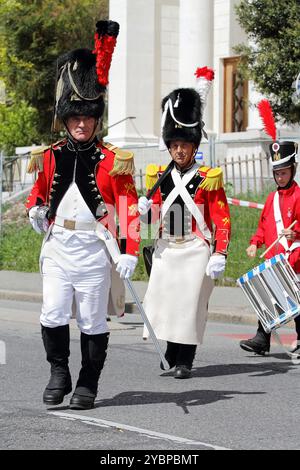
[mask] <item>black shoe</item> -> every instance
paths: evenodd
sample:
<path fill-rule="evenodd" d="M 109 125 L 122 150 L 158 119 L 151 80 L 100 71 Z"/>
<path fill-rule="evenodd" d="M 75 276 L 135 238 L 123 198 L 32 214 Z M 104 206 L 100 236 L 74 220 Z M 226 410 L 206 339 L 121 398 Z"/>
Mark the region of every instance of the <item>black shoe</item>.
<path fill-rule="evenodd" d="M 270 341 L 263 337 L 262 336 L 256 335 L 255 337 L 247 340 L 244 340 L 240 341 L 240 347 L 244 350 L 248 352 L 252 352 L 256 354 L 264 356 L 264 355 L 269 353 L 270 349 Z"/>
<path fill-rule="evenodd" d="M 80 387 L 80 389 L 76 389 L 72 397 L 71 398 L 69 408 L 72 409 L 76 409 L 83 410 L 90 409 L 94 408 L 94 404 L 96 396 L 96 395 L 92 393 L 87 389 L 84 388 L 86 387 Z"/>
<path fill-rule="evenodd" d="M 48 389 L 46 388 L 43 394 L 43 403 L 47 405 L 58 405 L 63 402 L 64 396 L 68 394 L 72 391 L 72 386 L 70 386 L 64 389 Z"/>
<path fill-rule="evenodd" d="M 174 373 L 174 377 L 178 379 L 186 379 L 191 377 L 191 369 L 184 365 L 180 365 L 182 366 L 177 366 Z"/>

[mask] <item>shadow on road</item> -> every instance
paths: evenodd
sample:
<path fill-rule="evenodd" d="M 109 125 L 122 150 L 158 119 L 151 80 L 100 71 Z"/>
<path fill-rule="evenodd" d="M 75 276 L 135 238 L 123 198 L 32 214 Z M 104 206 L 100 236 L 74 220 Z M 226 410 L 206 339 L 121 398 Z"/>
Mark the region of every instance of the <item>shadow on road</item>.
<path fill-rule="evenodd" d="M 95 407 L 124 406 L 131 406 L 151 404 L 173 403 L 180 407 L 184 412 L 185 414 L 189 414 L 189 407 L 194 406 L 199 406 L 204 405 L 222 400 L 226 400 L 234 398 L 235 395 L 257 395 L 266 393 L 264 392 L 247 392 L 233 391 L 211 390 L 193 390 L 179 393 L 160 392 L 138 391 L 123 392 L 123 393 L 117 395 L 111 399 L 104 399 L 96 402 Z"/>
<path fill-rule="evenodd" d="M 266 362 L 264 363 L 260 362 L 257 364 L 242 363 L 238 364 L 225 364 L 215 365 L 200 367 L 193 369 L 193 377 L 215 377 L 227 375 L 244 374 L 253 374 L 252 377 L 263 377 L 287 373 L 290 370 L 297 368 L 291 361 L 286 361 L 281 363 L 273 362 Z M 261 360 L 261 356 L 259 359 Z"/>

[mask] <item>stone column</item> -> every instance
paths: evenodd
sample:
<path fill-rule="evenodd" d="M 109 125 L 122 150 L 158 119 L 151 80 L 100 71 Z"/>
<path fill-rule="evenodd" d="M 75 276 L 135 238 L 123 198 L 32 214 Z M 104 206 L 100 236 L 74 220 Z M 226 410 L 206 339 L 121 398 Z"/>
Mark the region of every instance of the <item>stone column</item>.
<path fill-rule="evenodd" d="M 180 0 L 180 11 L 179 15 L 180 21 L 179 29 L 180 33 L 179 58 L 179 86 L 186 87 L 195 86 L 195 78 L 194 73 L 197 67 L 207 66 L 213 68 L 213 10 L 214 1 L 210 0 Z M 204 120 L 206 124 L 206 130 L 212 129 L 212 92 L 211 90 L 207 103 L 204 115 Z"/>
<path fill-rule="evenodd" d="M 118 145 L 130 144 L 131 145 L 157 142 L 157 138 L 154 134 L 155 79 L 156 73 L 155 26 L 155 6 L 156 0 L 110 0 L 109 7 L 110 19 L 120 22 L 120 30 L 115 51 L 113 56 L 109 79 L 108 126 L 112 125 L 121 120 L 130 117 L 135 117 L 134 121 L 129 119 L 110 128 L 107 139 Z"/>

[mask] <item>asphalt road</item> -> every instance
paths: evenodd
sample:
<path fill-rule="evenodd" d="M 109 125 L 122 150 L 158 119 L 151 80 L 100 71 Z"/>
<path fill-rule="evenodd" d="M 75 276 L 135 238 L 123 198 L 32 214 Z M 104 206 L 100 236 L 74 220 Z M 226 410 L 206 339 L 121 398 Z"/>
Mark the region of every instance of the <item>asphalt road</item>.
<path fill-rule="evenodd" d="M 271 356 L 266 357 L 252 356 L 238 348 L 239 339 L 251 336 L 255 329 L 252 325 L 237 325 L 208 322 L 204 344 L 198 350 L 194 366 L 194 377 L 188 380 L 175 380 L 171 372 L 162 372 L 159 367 L 159 358 L 152 343 L 141 340 L 141 321 L 138 315 L 129 314 L 122 320 L 113 319 L 108 358 L 100 380 L 98 397 L 95 409 L 86 411 L 69 410 L 67 397 L 62 405 L 46 409 L 42 402 L 42 392 L 48 380 L 49 369 L 40 337 L 39 316 L 39 304 L 2 300 L 0 304 L 0 393 L 0 449 L 44 449 L 125 450 L 186 450 L 192 453 L 197 450 L 228 449 L 300 449 L 300 409 L 293 404 L 298 394 L 300 366 L 294 363 L 283 353 L 278 345 L 272 346 Z M 80 366 L 79 335 L 74 319 L 71 330 L 71 372 L 75 383 Z M 284 340 L 289 343 L 295 338 L 293 329 L 283 328 Z M 3 349 L 4 345 L 6 354 L 4 362 Z"/>

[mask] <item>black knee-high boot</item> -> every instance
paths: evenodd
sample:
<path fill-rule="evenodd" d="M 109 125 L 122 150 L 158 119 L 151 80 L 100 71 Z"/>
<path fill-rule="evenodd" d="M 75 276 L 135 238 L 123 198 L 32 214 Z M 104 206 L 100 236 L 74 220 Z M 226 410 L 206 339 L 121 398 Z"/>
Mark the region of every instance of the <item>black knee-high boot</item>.
<path fill-rule="evenodd" d="M 177 354 L 176 363 L 176 367 L 174 376 L 175 378 L 184 379 L 191 377 L 191 371 L 194 359 L 196 353 L 197 345 L 180 344 L 179 350 Z"/>
<path fill-rule="evenodd" d="M 51 375 L 50 380 L 43 394 L 43 402 L 49 405 L 56 405 L 62 403 L 64 396 L 71 392 L 72 388 L 71 378 L 68 364 L 68 360 L 70 353 L 69 346 L 70 340 L 69 325 L 66 325 L 58 327 L 52 328 L 41 326 L 42 337 L 47 356 L 47 360 L 51 366 Z"/>
<path fill-rule="evenodd" d="M 94 407 L 94 402 L 97 395 L 98 383 L 101 372 L 102 371 L 107 354 L 107 349 L 109 337 L 109 333 L 107 333 L 96 335 L 88 335 L 81 332 L 81 344 L 82 364 L 75 390 L 70 402 L 70 408 L 75 409 L 90 409 Z"/>

